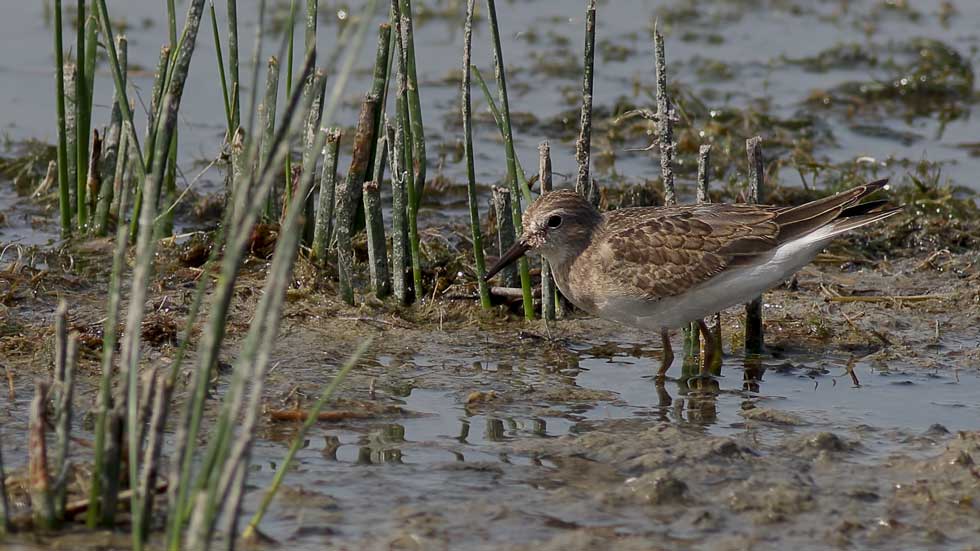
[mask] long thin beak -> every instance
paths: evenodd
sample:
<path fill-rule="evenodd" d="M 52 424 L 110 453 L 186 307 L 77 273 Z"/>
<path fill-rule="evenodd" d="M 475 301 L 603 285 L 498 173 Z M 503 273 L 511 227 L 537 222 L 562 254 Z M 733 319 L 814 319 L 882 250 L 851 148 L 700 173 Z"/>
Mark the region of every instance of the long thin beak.
<path fill-rule="evenodd" d="M 510 247 L 487 272 L 484 277 L 484 281 L 488 281 L 495 275 L 503 269 L 521 257 L 528 251 L 530 247 L 519 239 L 515 244 Z"/>

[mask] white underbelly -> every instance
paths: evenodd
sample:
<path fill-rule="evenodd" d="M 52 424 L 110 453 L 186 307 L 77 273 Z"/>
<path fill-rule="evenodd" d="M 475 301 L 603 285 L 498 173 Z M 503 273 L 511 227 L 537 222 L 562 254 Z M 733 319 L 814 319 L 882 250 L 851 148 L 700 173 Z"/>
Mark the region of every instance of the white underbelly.
<path fill-rule="evenodd" d="M 597 314 L 601 317 L 636 327 L 654 330 L 679 328 L 691 322 L 738 304 L 747 302 L 786 279 L 811 261 L 826 243 L 826 239 L 821 239 L 817 236 L 807 236 L 810 238 L 787 243 L 752 265 L 727 270 L 682 294 L 654 300 L 636 297 L 620 296 L 597 302 Z"/>

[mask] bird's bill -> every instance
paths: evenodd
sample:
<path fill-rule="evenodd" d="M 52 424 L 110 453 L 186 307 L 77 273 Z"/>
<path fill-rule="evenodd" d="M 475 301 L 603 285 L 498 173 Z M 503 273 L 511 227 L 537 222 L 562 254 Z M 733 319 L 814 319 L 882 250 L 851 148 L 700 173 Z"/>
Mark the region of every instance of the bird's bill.
<path fill-rule="evenodd" d="M 517 260 L 527 252 L 530 247 L 522 240 L 518 240 L 515 244 L 510 247 L 487 272 L 484 277 L 484 281 L 488 281 L 495 275 L 503 269 Z"/>

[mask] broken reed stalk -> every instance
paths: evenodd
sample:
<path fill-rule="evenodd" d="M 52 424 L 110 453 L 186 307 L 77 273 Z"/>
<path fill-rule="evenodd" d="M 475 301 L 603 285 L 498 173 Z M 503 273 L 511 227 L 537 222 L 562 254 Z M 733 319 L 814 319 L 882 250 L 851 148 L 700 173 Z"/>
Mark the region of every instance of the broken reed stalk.
<path fill-rule="evenodd" d="M 402 15 L 398 0 L 392 0 L 392 14 L 396 24 L 396 40 L 398 48 L 398 75 L 397 82 L 398 96 L 396 100 L 396 125 L 403 127 L 399 135 L 403 141 L 401 148 L 403 156 L 403 166 L 407 176 L 403 182 L 406 195 L 406 219 L 414 295 L 417 299 L 423 296 L 421 265 L 421 254 L 417 223 L 417 211 L 420 203 L 415 178 L 418 172 L 417 167 L 419 162 L 415 157 L 416 150 L 412 124 L 410 86 L 410 76 L 408 42 L 411 31 L 411 19 Z"/>
<path fill-rule="evenodd" d="M 494 186 L 492 190 L 492 202 L 495 210 L 498 256 L 501 257 L 514 243 L 516 234 L 511 215 L 513 211 L 511 193 L 507 188 Z M 517 270 L 512 264 L 501 270 L 501 282 L 503 287 L 516 287 L 518 280 Z"/>
<path fill-rule="evenodd" d="M 67 500 L 67 477 L 70 449 L 71 406 L 74 376 L 74 363 L 77 353 L 77 338 L 73 336 L 70 343 L 68 332 L 68 305 L 62 298 L 59 302 L 55 315 L 55 347 L 54 390 L 53 394 L 56 438 L 53 470 L 56 475 L 53 500 L 56 518 L 63 519 L 64 508 Z"/>
<path fill-rule="evenodd" d="M 143 510 L 138 515 L 143 521 L 143 533 L 149 533 L 153 505 L 152 490 L 155 486 L 160 464 L 160 459 L 163 446 L 165 422 L 169 412 L 169 397 L 171 393 L 166 376 L 162 373 L 154 373 L 155 382 L 151 385 L 154 389 L 151 413 L 147 430 L 147 438 L 142 462 L 143 468 L 138 489 L 139 496 L 147 496 L 142 501 Z"/>
<path fill-rule="evenodd" d="M 78 78 L 76 94 L 77 126 L 77 138 L 76 211 L 78 228 L 85 228 L 88 224 L 88 206 L 87 194 L 90 138 L 96 56 L 96 22 L 94 17 L 85 15 L 84 1 L 79 1 L 79 36 L 81 37 L 84 29 L 84 42 L 80 41 L 76 53 L 78 60 Z"/>
<path fill-rule="evenodd" d="M 504 127 L 506 159 L 507 163 L 507 179 L 512 195 L 511 207 L 513 228 L 516 230 L 522 227 L 521 191 L 518 179 L 506 84 L 505 70 L 494 0 L 487 0 L 488 14 L 493 45 L 493 56 L 502 120 Z M 534 308 L 528 259 L 522 256 L 518 263 L 521 285 L 524 294 L 523 305 L 525 320 L 534 320 Z M 529 205 L 532 201 L 529 191 L 524 198 Z"/>
<path fill-rule="evenodd" d="M 85 209 L 90 214 L 95 212 L 95 203 L 101 184 L 101 173 L 99 169 L 101 164 L 102 148 L 102 141 L 97 129 L 92 130 L 93 137 L 91 142 L 90 157 L 87 171 L 88 177 L 86 185 L 86 200 Z"/>
<path fill-rule="evenodd" d="M 322 268 L 326 263 L 328 246 L 332 230 L 339 148 L 341 137 L 341 130 L 337 128 L 325 129 L 321 127 L 320 132 L 326 132 L 326 142 L 320 177 L 318 201 L 313 240 L 311 251 L 311 258 L 314 263 Z"/>
<path fill-rule="evenodd" d="M 667 88 L 667 73 L 664 40 L 658 29 L 658 23 L 655 23 L 654 33 L 657 87 L 656 95 L 657 110 L 658 139 L 660 154 L 661 175 L 664 189 L 664 203 L 669 206 L 676 204 L 673 169 L 672 165 L 674 152 L 673 135 L 673 112 Z"/>
<path fill-rule="evenodd" d="M 354 256 L 352 242 L 356 212 L 364 178 L 367 173 L 373 135 L 373 124 L 379 98 L 368 93 L 362 102 L 355 134 L 351 164 L 346 177 L 342 184 L 337 187 L 336 196 L 336 218 L 337 258 L 339 277 L 339 290 L 342 300 L 349 305 L 354 305 L 353 271 L 354 265 Z"/>
<path fill-rule="evenodd" d="M 53 499 L 51 493 L 51 483 L 48 470 L 44 415 L 48 386 L 46 382 L 38 380 L 35 384 L 35 394 L 30 408 L 29 437 L 29 473 L 31 502 L 34 521 L 34 526 L 42 530 L 50 530 L 56 527 L 56 520 Z"/>
<path fill-rule="evenodd" d="M 66 112 L 66 99 L 65 66 L 63 48 L 63 16 L 61 0 L 54 0 L 54 45 L 55 55 L 57 130 L 58 134 L 57 155 L 60 223 L 62 236 L 66 237 L 71 234 L 72 216 L 69 188 Z"/>
<path fill-rule="evenodd" d="M 388 268 L 388 260 L 383 216 L 380 193 L 380 182 L 383 178 L 386 149 L 386 136 L 383 132 L 377 139 L 375 167 L 371 174 L 376 178 L 363 183 L 363 201 L 368 250 L 370 279 L 372 290 L 378 298 L 383 298 L 390 294 L 391 289 Z"/>
<path fill-rule="evenodd" d="M 73 220 L 77 213 L 77 189 L 76 184 L 77 180 L 78 166 L 76 161 L 78 153 L 77 130 L 78 122 L 77 117 L 78 85 L 78 68 L 76 64 L 69 63 L 64 66 L 64 74 L 65 98 L 67 114 L 65 123 L 67 140 L 66 150 L 68 159 L 67 170 L 67 176 L 69 183 L 69 206 Z"/>
<path fill-rule="evenodd" d="M 318 159 L 321 154 L 323 141 L 320 137 L 320 122 L 323 102 L 325 93 L 326 75 L 323 70 L 317 69 L 314 75 L 311 92 L 312 100 L 308 114 L 305 132 L 304 148 L 302 154 L 302 173 L 305 177 L 308 172 L 312 177 L 315 173 Z M 300 198 L 304 203 L 305 221 L 303 228 L 303 242 L 307 245 L 312 245 L 315 231 L 315 218 L 313 196 L 311 193 Z M 322 145 L 319 149 L 315 149 L 318 142 Z"/>
<path fill-rule="evenodd" d="M 486 268 L 476 183 L 472 128 L 471 81 L 472 27 L 476 0 L 467 0 L 466 14 L 464 26 L 461 95 L 461 105 L 464 147 L 467 175 L 467 194 L 469 210 L 471 237 L 473 245 L 474 261 L 480 301 L 483 308 L 492 308 L 488 284 L 484 279 Z"/>
<path fill-rule="evenodd" d="M 359 361 L 372 342 L 370 339 L 361 343 L 352 355 L 341 368 L 310 409 L 306 419 L 292 439 L 288 453 L 279 464 L 273 479 L 265 492 L 257 510 L 249 522 L 243 533 L 243 538 L 247 540 L 254 537 L 258 526 L 291 466 L 293 459 L 305 440 L 306 434 L 317 421 L 320 412 L 350 371 Z"/>
<path fill-rule="evenodd" d="M 214 41 L 217 65 L 225 112 L 226 124 L 226 140 L 230 141 L 233 131 L 233 126 L 231 106 L 226 74 L 220 37 L 214 3 L 212 0 L 209 6 L 213 40 Z"/>
<path fill-rule="evenodd" d="M 164 83 L 170 59 L 170 55 L 171 49 L 170 45 L 163 45 L 160 51 L 157 65 L 154 74 L 154 79 L 151 91 L 151 99 L 150 108 L 147 114 L 146 142 L 149 143 L 151 137 L 155 126 L 157 111 L 162 100 Z"/>
<path fill-rule="evenodd" d="M 411 0 L 400 0 L 400 12 L 407 71 L 407 105 L 410 123 L 410 130 L 413 165 L 407 168 L 413 172 L 410 182 L 414 189 L 414 201 L 408 206 L 415 211 L 419 209 L 424 191 L 426 172 L 426 151 L 424 131 L 421 109 L 414 43 L 414 19 Z M 421 288 L 416 288 L 416 295 L 420 296 Z"/>
<path fill-rule="evenodd" d="M 67 488 L 71 471 L 70 448 L 73 407 L 72 403 L 74 392 L 75 371 L 77 362 L 79 343 L 78 335 L 73 333 L 68 338 L 64 377 L 60 384 L 62 388 L 59 392 L 58 399 L 56 423 L 56 471 L 54 502 L 56 519 L 64 521 L 68 493 Z"/>
<path fill-rule="evenodd" d="M 698 159 L 698 167 L 696 197 L 697 203 L 711 203 L 708 189 L 710 178 L 710 155 L 712 147 L 708 144 L 699 146 Z M 707 366 L 713 375 L 720 376 L 722 363 L 722 336 L 721 313 L 717 312 L 712 316 L 714 324 L 709 335 L 704 335 L 705 339 L 711 338 L 716 352 L 712 358 L 712 364 Z M 698 324 L 694 322 L 691 329 L 693 334 L 696 328 L 699 332 Z"/>
<path fill-rule="evenodd" d="M 273 56 L 267 61 L 267 74 L 264 98 L 259 108 L 259 124 L 261 131 L 257 169 L 260 173 L 264 168 L 264 163 L 269 157 L 274 136 L 279 82 L 279 66 L 277 58 Z M 274 220 L 278 207 L 278 193 L 274 187 L 268 195 L 264 219 L 268 221 Z"/>
<path fill-rule="evenodd" d="M 764 164 L 762 148 L 762 139 L 760 135 L 746 140 L 746 146 L 749 169 L 749 176 L 747 201 L 752 204 L 760 204 L 764 199 Z M 760 296 L 745 305 L 746 312 L 745 349 L 746 354 L 761 354 L 764 349 L 764 339 L 762 313 L 762 297 Z"/>
<path fill-rule="evenodd" d="M 550 264 L 543 256 L 541 262 L 541 281 L 542 317 L 547 321 L 556 321 L 556 304 L 557 300 L 556 287 Z M 550 150 L 550 145 L 548 141 L 539 143 L 539 176 L 541 195 L 552 191 L 553 183 Z"/>
<path fill-rule="evenodd" d="M 590 161 L 591 139 L 595 40 L 596 6 L 595 0 L 589 0 L 587 5 L 586 18 L 582 99 L 582 103 L 580 119 L 580 132 L 576 145 L 576 159 L 578 166 L 576 185 L 576 191 L 591 202 L 597 203 L 598 193 L 593 188 L 590 178 Z"/>
<path fill-rule="evenodd" d="M 392 145 L 388 149 L 392 190 L 391 239 L 392 243 L 391 260 L 392 290 L 394 295 L 400 304 L 407 304 L 406 272 L 408 265 L 408 239 L 406 215 L 407 211 L 406 206 L 407 196 L 405 188 L 408 175 L 403 166 L 404 158 L 404 143 L 403 126 L 399 124 L 392 125 L 385 116 L 385 128 L 388 142 Z"/>
<path fill-rule="evenodd" d="M 93 229 L 94 234 L 101 237 L 107 235 L 108 221 L 117 183 L 122 177 L 126 162 L 128 138 L 124 128 L 119 103 L 122 99 L 114 93 L 110 128 L 106 136 L 103 159 L 102 182 L 98 195 L 94 216 Z M 125 36 L 116 37 L 118 55 L 124 78 L 128 68 L 128 42 Z"/>

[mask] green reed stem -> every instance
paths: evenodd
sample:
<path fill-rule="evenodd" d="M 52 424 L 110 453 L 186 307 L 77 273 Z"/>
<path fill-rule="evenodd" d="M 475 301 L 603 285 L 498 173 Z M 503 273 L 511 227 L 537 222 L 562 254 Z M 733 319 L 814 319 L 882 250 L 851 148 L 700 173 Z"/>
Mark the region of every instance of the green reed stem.
<path fill-rule="evenodd" d="M 346 361 L 332 381 L 323 391 L 318 399 L 308 411 L 306 418 L 291 442 L 289 450 L 278 466 L 272 482 L 265 492 L 257 510 L 249 522 L 242 537 L 247 539 L 253 537 L 267 510 L 291 466 L 293 459 L 305 440 L 306 434 L 317 421 L 320 412 L 336 391 L 340 384 L 357 364 L 372 342 L 372 338 L 360 344 L 350 358 Z"/>
<path fill-rule="evenodd" d="M 408 28 L 411 23 L 409 18 L 401 15 L 398 0 L 392 0 L 392 9 L 396 24 L 395 30 L 398 49 L 398 87 L 399 94 L 396 100 L 396 125 L 401 126 L 404 143 L 402 149 L 404 160 L 404 168 L 408 176 L 404 182 L 406 197 L 406 219 L 412 271 L 412 278 L 415 296 L 417 300 L 423 296 L 420 247 L 417 222 L 417 211 L 420 203 L 416 188 L 415 176 L 418 172 L 412 168 L 416 166 L 414 155 L 416 150 L 411 125 L 411 100 L 409 94 L 409 77 L 407 41 Z"/>
<path fill-rule="evenodd" d="M 318 69 L 314 76 L 314 81 L 312 89 L 313 99 L 307 119 L 307 125 L 305 135 L 305 145 L 302 156 L 302 169 L 304 178 L 308 173 L 312 179 L 316 171 L 317 162 L 323 148 L 323 141 L 320 137 L 320 123 L 323 100 L 325 95 L 326 75 L 324 71 Z M 303 231 L 303 243 L 308 246 L 312 245 L 315 231 L 315 220 L 314 199 L 311 192 L 300 197 L 304 201 L 306 216 Z"/>
<path fill-rule="evenodd" d="M 240 91 L 239 50 L 237 8 L 237 0 L 227 0 L 229 67 L 232 97 L 231 106 L 231 121 L 232 133 L 240 124 Z"/>
<path fill-rule="evenodd" d="M 291 98 L 293 87 L 294 40 L 296 0 L 290 0 L 290 7 L 289 18 L 287 24 L 287 37 L 288 42 L 287 51 L 287 71 L 285 76 L 286 96 Z M 287 206 L 290 200 L 292 192 L 292 165 L 291 153 L 287 155 L 285 162 L 285 186 L 283 196 L 283 208 Z"/>
<path fill-rule="evenodd" d="M 581 195 L 592 202 L 597 202 L 598 196 L 597 190 L 594 190 L 590 176 L 591 132 L 592 122 L 593 86 L 595 42 L 596 6 L 595 0 L 589 0 L 587 5 L 583 73 L 582 103 L 580 119 L 580 133 L 576 145 L 576 159 L 578 166 L 576 185 L 576 191 Z"/>
<path fill-rule="evenodd" d="M 461 95 L 461 110 L 462 114 L 464 147 L 467 173 L 467 193 L 469 209 L 471 235 L 478 288 L 482 308 L 492 308 L 488 284 L 483 277 L 486 272 L 486 267 L 477 193 L 473 144 L 471 92 L 471 77 L 472 27 L 475 5 L 475 0 L 467 0 L 466 14 L 464 26 Z"/>
<path fill-rule="evenodd" d="M 216 16 L 214 2 L 212 1 L 209 6 L 213 38 L 215 47 L 218 70 L 221 86 L 227 126 L 226 139 L 230 140 L 233 133 L 233 122 L 230 101 L 221 43 Z"/>
<path fill-rule="evenodd" d="M 130 146 L 134 153 L 133 158 L 137 177 L 141 185 L 146 176 L 146 166 L 136 133 L 132 110 L 126 92 L 126 81 L 119 60 L 114 41 L 108 39 L 105 44 L 117 95 L 120 99 L 119 103 L 123 117 L 123 121 L 128 121 L 130 125 Z M 112 32 L 111 24 L 106 6 L 105 0 L 98 0 L 98 16 L 101 34 L 105 37 L 115 36 Z"/>
<path fill-rule="evenodd" d="M 491 92 L 487 83 L 479 69 L 475 65 L 471 65 L 470 68 L 487 102 L 490 111 L 501 134 L 501 139 L 506 141 L 506 136 L 504 131 L 505 125 L 503 117 Z M 521 193 L 521 197 L 527 202 L 533 202 L 533 198 L 528 179 L 519 158 L 515 153 L 515 161 Z"/>
<path fill-rule="evenodd" d="M 225 502 L 238 466 L 244 461 L 250 448 L 261 404 L 261 388 L 256 395 L 254 386 L 242 433 L 232 442 L 233 423 L 240 417 L 244 400 L 245 382 L 261 385 L 265 377 L 271 351 L 275 346 L 286 289 L 298 250 L 301 223 L 305 204 L 296 200 L 289 208 L 282 222 L 282 238 L 277 242 L 270 272 L 264 286 L 263 292 L 233 371 L 232 383 L 225 397 L 216 437 L 211 438 L 216 443 L 215 469 L 208 483 L 205 518 L 209 532 L 213 531 L 219 504 Z M 300 198 L 310 191 L 316 172 L 311 170 L 303 173 L 296 191 Z M 326 133 L 317 133 L 312 147 L 322 149 L 326 138 Z M 326 77 L 318 69 L 314 88 L 318 87 Z"/>
<path fill-rule="evenodd" d="M 93 97 L 97 42 L 96 37 L 96 19 L 85 15 L 85 1 L 81 0 L 79 4 L 79 39 L 77 52 L 78 60 L 78 76 L 76 106 L 77 113 L 76 204 L 77 224 L 80 229 L 88 225 L 88 205 L 86 197 L 91 127 L 91 116 Z"/>
<path fill-rule="evenodd" d="M 505 70 L 494 0 L 487 0 L 488 14 L 493 45 L 493 56 L 503 125 L 504 140 L 507 162 L 507 176 L 512 195 L 512 217 L 515 231 L 519 231 L 522 226 L 521 191 L 518 179 L 513 139 L 510 120 L 509 103 L 507 95 Z M 523 298 L 523 306 L 526 320 L 534 320 L 534 308 L 529 267 L 529 263 L 526 257 L 522 257 L 519 261 L 519 269 Z M 525 200 L 530 204 L 531 198 L 528 190 Z"/>
<path fill-rule="evenodd" d="M 57 146 L 58 168 L 59 202 L 61 233 L 64 238 L 72 233 L 72 210 L 70 200 L 68 166 L 68 155 L 66 133 L 66 96 L 64 75 L 63 30 L 63 13 L 61 0 L 55 0 L 54 7 L 54 41 L 56 76 L 56 97 L 58 142 Z M 73 164 L 75 159 L 71 158 Z"/>
<path fill-rule="evenodd" d="M 374 69 L 371 93 L 379 98 L 379 108 L 376 113 L 374 124 L 374 135 L 378 138 L 372 146 L 369 161 L 369 167 L 371 171 L 367 176 L 368 181 L 373 180 L 380 185 L 382 180 L 375 173 L 373 169 L 378 164 L 377 160 L 379 155 L 383 158 L 383 154 L 378 151 L 385 133 L 382 125 L 385 111 L 389 75 L 390 73 L 391 27 L 390 23 L 380 23 L 379 32 Z"/>
<path fill-rule="evenodd" d="M 113 406 L 111 393 L 113 374 L 113 359 L 117 338 L 117 327 L 119 315 L 119 305 L 121 300 L 122 274 L 125 264 L 128 233 L 126 225 L 120 221 L 117 225 L 116 242 L 109 283 L 106 317 L 103 325 L 102 374 L 97 401 L 97 412 L 95 428 L 94 462 L 89 490 L 90 505 L 87 513 L 86 522 L 89 528 L 95 528 L 102 516 L 101 510 L 107 473 L 105 473 L 107 417 Z M 121 137 L 119 154 L 117 160 L 117 177 L 121 177 L 119 165 L 123 165 L 127 156 L 124 147 L 128 147 L 128 134 L 124 133 Z M 124 212 L 129 190 L 127 185 L 120 186 L 119 212 Z"/>
<path fill-rule="evenodd" d="M 291 96 L 284 115 L 284 123 L 277 132 L 272 149 L 273 157 L 267 161 L 265 170 L 257 175 L 259 186 L 255 193 L 248 193 L 253 177 L 243 185 L 235 186 L 232 200 L 237 206 L 230 209 L 237 214 L 230 221 L 218 285 L 212 294 L 209 320 L 199 350 L 199 361 L 189 387 L 189 402 L 182 414 L 178 427 L 178 447 L 172 460 L 171 481 L 176 480 L 177 488 L 173 493 L 168 516 L 168 548 L 177 551 L 180 541 L 180 534 L 190 515 L 192 488 L 196 491 L 205 488 L 213 463 L 206 459 L 201 473 L 192 481 L 192 471 L 195 461 L 195 452 L 200 431 L 210 372 L 217 360 L 217 355 L 225 335 L 226 321 L 236 281 L 251 230 L 264 203 L 264 198 L 276 177 L 276 173 L 288 154 L 289 142 L 288 137 L 297 127 L 301 119 L 298 115 L 301 94 L 297 92 Z M 308 55 L 303 67 L 302 78 L 306 79 L 312 70 L 313 58 Z"/>
<path fill-rule="evenodd" d="M 411 142 L 413 150 L 412 155 L 414 166 L 409 167 L 414 173 L 411 181 L 414 188 L 415 200 L 409 205 L 417 212 L 420 206 L 424 191 L 426 174 L 426 148 L 417 74 L 414 41 L 414 25 L 412 5 L 411 0 L 400 0 L 400 12 L 404 37 L 405 54 L 407 65 L 407 78 L 408 108 L 411 126 Z"/>
<path fill-rule="evenodd" d="M 150 274 L 155 253 L 154 224 L 157 205 L 152 200 L 143 206 L 139 222 L 139 231 L 136 246 L 136 261 L 133 272 L 126 326 L 120 356 L 120 365 L 123 372 L 123 396 L 127 396 L 127 428 L 130 459 L 138 457 L 140 452 L 138 407 L 137 400 L 138 366 L 140 357 L 139 338 Z M 177 122 L 177 116 L 203 12 L 204 0 L 190 0 L 185 25 L 185 38 L 176 52 L 173 68 L 173 78 L 161 105 L 162 120 L 158 121 L 158 135 L 155 140 L 154 162 L 143 186 L 145 197 L 154 198 L 163 180 L 167 150 L 171 145 Z M 143 520 L 139 517 L 144 497 L 139 494 L 138 462 L 132 459 L 129 463 L 129 483 L 132 490 L 131 509 L 133 516 L 133 547 L 138 550 L 142 548 L 145 535 L 143 531 Z"/>

